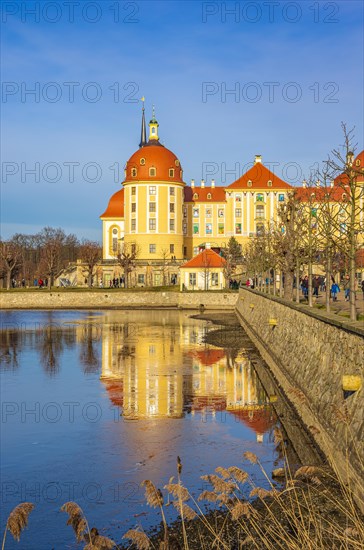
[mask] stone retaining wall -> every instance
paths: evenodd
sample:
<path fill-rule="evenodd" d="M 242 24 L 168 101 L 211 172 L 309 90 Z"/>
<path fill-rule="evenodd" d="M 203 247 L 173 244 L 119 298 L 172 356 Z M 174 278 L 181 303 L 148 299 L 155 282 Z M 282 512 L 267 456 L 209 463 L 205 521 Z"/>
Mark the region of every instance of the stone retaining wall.
<path fill-rule="evenodd" d="M 237 305 L 237 312 L 242 325 L 264 358 L 287 397 L 293 404 L 328 459 L 345 480 L 347 463 L 345 455 L 348 451 L 350 476 L 357 486 L 363 489 L 364 437 L 364 387 L 344 400 L 342 381 L 342 375 L 359 375 L 364 384 L 364 340 L 360 330 L 340 327 L 338 322 L 327 320 L 311 311 L 306 313 L 297 305 L 284 303 L 281 299 L 265 296 L 252 290 L 240 289 Z M 362 491 L 359 498 L 363 497 Z"/>
<path fill-rule="evenodd" d="M 39 290 L 32 291 L 0 292 L 0 304 L 2 309 L 69 309 L 117 308 L 123 309 L 136 308 L 163 308 L 198 309 L 202 303 L 206 309 L 215 309 L 219 310 L 234 309 L 239 294 L 229 292 L 225 293 L 201 292 L 186 293 L 172 292 L 155 292 L 141 291 L 137 292 L 125 291 L 92 291 L 88 292 L 82 291 L 53 291 Z"/>

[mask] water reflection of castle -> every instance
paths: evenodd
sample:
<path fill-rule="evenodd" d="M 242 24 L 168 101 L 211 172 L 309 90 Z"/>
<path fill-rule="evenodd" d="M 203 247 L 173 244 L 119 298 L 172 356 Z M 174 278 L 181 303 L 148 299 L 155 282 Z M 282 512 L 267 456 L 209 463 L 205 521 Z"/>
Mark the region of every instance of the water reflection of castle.
<path fill-rule="evenodd" d="M 269 399 L 262 386 L 250 361 L 240 352 L 232 362 L 223 349 L 205 345 L 200 343 L 206 327 L 193 320 L 187 320 L 185 316 L 182 324 L 159 323 L 153 326 L 128 323 L 112 323 L 104 325 L 102 345 L 102 380 L 114 405 L 119 406 L 125 419 L 174 417 L 178 418 L 189 412 L 202 415 L 231 414 L 255 431 L 258 441 L 262 441 L 263 434 L 273 426 L 276 420 Z"/>

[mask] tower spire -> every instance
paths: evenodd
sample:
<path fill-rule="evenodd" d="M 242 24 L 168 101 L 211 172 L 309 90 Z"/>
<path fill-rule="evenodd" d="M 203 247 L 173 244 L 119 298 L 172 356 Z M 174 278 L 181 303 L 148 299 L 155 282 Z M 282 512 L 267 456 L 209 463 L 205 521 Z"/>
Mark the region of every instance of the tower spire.
<path fill-rule="evenodd" d="M 141 134 L 141 138 L 139 146 L 140 148 L 144 146 L 147 142 L 146 135 L 145 113 L 145 107 L 144 105 L 145 99 L 144 95 L 141 99 L 142 103 L 142 117 Z"/>

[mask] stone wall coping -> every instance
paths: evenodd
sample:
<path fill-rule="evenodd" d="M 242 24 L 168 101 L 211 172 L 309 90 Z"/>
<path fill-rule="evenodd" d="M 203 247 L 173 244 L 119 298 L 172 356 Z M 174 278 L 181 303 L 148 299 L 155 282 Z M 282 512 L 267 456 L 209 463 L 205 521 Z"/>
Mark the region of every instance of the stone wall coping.
<path fill-rule="evenodd" d="M 303 306 L 294 302 L 291 302 L 279 297 L 264 294 L 254 289 L 241 288 L 239 291 L 239 296 L 245 292 L 254 294 L 258 296 L 295 310 L 299 312 L 336 327 L 364 338 L 364 329 L 354 325 L 352 321 L 347 320 L 339 320 L 336 314 L 332 313 L 327 313 L 323 314 L 313 309 L 305 309 L 309 306 Z"/>

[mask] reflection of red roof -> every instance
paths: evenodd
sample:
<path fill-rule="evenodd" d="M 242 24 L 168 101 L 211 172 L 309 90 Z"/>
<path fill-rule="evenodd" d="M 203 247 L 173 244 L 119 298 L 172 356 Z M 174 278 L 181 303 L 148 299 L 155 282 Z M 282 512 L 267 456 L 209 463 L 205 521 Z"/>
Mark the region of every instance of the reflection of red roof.
<path fill-rule="evenodd" d="M 263 189 L 273 190 L 274 189 L 292 189 L 292 187 L 277 176 L 267 168 L 263 164 L 259 162 L 251 168 L 237 180 L 230 185 L 229 185 L 227 189 L 248 189 L 252 191 Z M 272 185 L 268 187 L 268 181 L 272 181 Z M 249 179 L 252 183 L 248 186 Z"/>
<path fill-rule="evenodd" d="M 184 187 L 184 202 L 226 202 L 225 192 L 224 187 L 218 187 L 210 188 L 212 187 L 205 188 L 197 187 L 199 188 Z M 193 197 L 196 193 L 196 198 Z"/>
<path fill-rule="evenodd" d="M 200 253 L 190 260 L 181 266 L 181 268 L 219 268 L 223 267 L 226 263 L 225 259 L 211 249 L 205 249 Z"/>
<path fill-rule="evenodd" d="M 192 411 L 200 411 L 207 408 L 211 409 L 215 411 L 224 411 L 226 408 L 226 398 L 223 396 L 214 396 L 196 396 L 193 398 L 192 407 Z"/>
<path fill-rule="evenodd" d="M 108 392 L 110 401 L 116 406 L 122 407 L 123 405 L 123 382 L 121 381 L 110 380 L 105 382 L 104 381 L 107 392 Z"/>
<path fill-rule="evenodd" d="M 201 364 L 205 366 L 209 366 L 214 364 L 220 361 L 225 355 L 224 350 L 218 349 L 207 349 L 203 350 L 198 350 L 192 351 L 188 354 L 197 358 Z"/>
<path fill-rule="evenodd" d="M 109 201 L 108 206 L 106 210 L 99 218 L 124 218 L 124 188 L 120 189 L 120 190 L 113 194 Z"/>
<path fill-rule="evenodd" d="M 268 408 L 252 409 L 249 410 L 245 409 L 234 410 L 228 411 L 240 420 L 247 426 L 259 434 L 263 434 L 270 430 L 275 424 L 277 419 L 272 409 L 269 406 Z"/>

